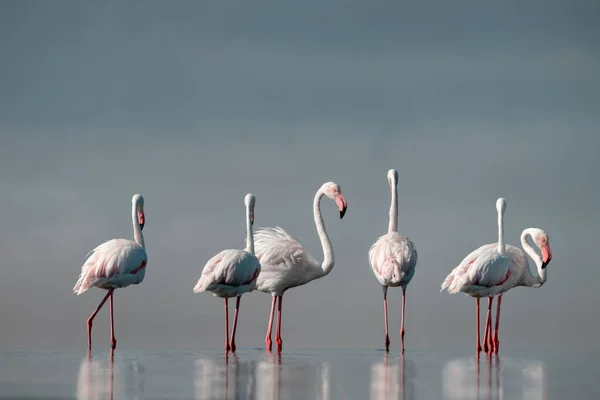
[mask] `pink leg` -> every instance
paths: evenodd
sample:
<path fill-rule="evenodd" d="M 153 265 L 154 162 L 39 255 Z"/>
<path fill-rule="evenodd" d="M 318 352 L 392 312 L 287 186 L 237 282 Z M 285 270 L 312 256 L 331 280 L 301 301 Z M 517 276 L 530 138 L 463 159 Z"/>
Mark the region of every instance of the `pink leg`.
<path fill-rule="evenodd" d="M 405 331 L 404 327 L 405 315 L 405 289 L 403 289 L 402 302 L 402 319 L 400 333 L 402 345 L 402 354 L 404 354 L 405 348 L 404 343 Z"/>
<path fill-rule="evenodd" d="M 480 343 L 480 299 L 476 297 L 476 314 L 477 334 L 477 339 L 476 350 L 478 356 L 482 349 Z"/>
<path fill-rule="evenodd" d="M 226 298 L 224 299 L 225 303 L 225 320 L 226 318 L 225 325 L 225 331 L 226 335 L 225 348 L 226 354 L 229 350 L 229 338 L 228 319 L 228 299 Z"/>
<path fill-rule="evenodd" d="M 115 289 L 110 289 L 107 294 L 100 303 L 96 309 L 90 316 L 87 321 L 88 339 L 88 351 L 91 351 L 91 333 L 93 322 L 93 320 L 112 293 Z"/>
<path fill-rule="evenodd" d="M 491 311 L 493 301 L 493 297 L 488 297 L 488 308 L 486 318 L 486 324 L 485 333 L 484 337 L 483 350 L 487 353 L 492 351 L 491 344 L 492 344 L 491 335 L 491 321 L 492 315 L 491 317 L 492 309 Z"/>
<path fill-rule="evenodd" d="M 498 333 L 500 316 L 500 312 L 502 296 L 501 294 L 498 298 L 496 319 L 494 337 L 493 341 L 494 343 L 494 348 L 493 352 L 497 354 L 499 349 L 499 344 Z"/>
<path fill-rule="evenodd" d="M 234 314 L 234 320 L 231 338 L 231 343 L 230 347 L 232 352 L 235 352 L 236 348 L 235 342 L 235 338 L 237 323 L 239 307 L 240 307 L 241 296 L 238 296 L 236 300 L 236 306 Z"/>
<path fill-rule="evenodd" d="M 113 351 L 116 347 L 117 342 L 115 337 L 114 330 L 114 326 L 113 305 L 113 297 L 114 293 L 112 292 L 111 291 L 110 298 L 110 314 L 111 334 L 111 343 Z"/>
<path fill-rule="evenodd" d="M 277 351 L 280 352 L 282 351 L 282 346 L 281 329 L 282 307 L 282 296 L 278 296 L 279 299 L 278 304 L 278 318 L 276 331 L 276 335 Z"/>
<path fill-rule="evenodd" d="M 273 319 L 274 318 L 275 306 L 277 298 L 278 297 L 274 296 L 272 298 L 272 302 L 268 327 L 265 339 L 266 349 L 269 351 L 271 351 L 272 344 L 271 335 Z"/>
<path fill-rule="evenodd" d="M 385 327 L 385 331 L 386 335 L 385 340 L 385 344 L 386 352 L 390 351 L 389 350 L 390 341 L 388 331 L 388 323 L 387 302 L 387 293 L 384 292 L 384 300 L 383 298 L 384 305 L 384 309 Z"/>

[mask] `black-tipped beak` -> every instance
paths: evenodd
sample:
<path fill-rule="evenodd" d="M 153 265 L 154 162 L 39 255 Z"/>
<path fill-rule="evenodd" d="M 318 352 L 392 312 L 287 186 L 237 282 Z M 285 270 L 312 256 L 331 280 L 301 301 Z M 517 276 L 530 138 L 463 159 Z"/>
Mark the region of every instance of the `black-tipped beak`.
<path fill-rule="evenodd" d="M 340 219 L 344 219 L 343 218 L 346 212 L 347 208 L 348 207 L 344 207 L 340 212 Z"/>
<path fill-rule="evenodd" d="M 145 214 L 143 212 L 139 212 L 141 213 L 138 213 L 138 217 L 140 228 L 141 229 L 143 230 L 145 223 Z"/>
<path fill-rule="evenodd" d="M 543 262 L 541 268 L 542 270 L 545 269 L 548 264 L 548 262 L 544 262 L 544 264 Z"/>

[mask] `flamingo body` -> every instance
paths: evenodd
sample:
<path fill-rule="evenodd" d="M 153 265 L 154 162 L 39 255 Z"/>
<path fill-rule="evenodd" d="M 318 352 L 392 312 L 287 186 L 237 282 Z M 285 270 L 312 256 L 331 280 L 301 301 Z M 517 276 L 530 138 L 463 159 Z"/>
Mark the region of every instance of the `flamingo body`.
<path fill-rule="evenodd" d="M 396 287 L 400 286 L 404 288 L 408 285 L 414 275 L 415 269 L 417 262 L 417 251 L 412 241 L 406 237 L 396 232 L 390 232 L 378 238 L 368 252 L 369 259 L 369 263 L 377 280 L 382 286 L 391 287 Z"/>
<path fill-rule="evenodd" d="M 113 239 L 103 243 L 88 253 L 87 258 L 83 266 L 78 280 L 73 289 L 74 293 L 79 295 L 85 292 L 92 287 L 96 287 L 107 290 L 126 287 L 133 284 L 138 284 L 142 282 L 145 276 L 145 271 L 148 259 L 145 248 L 133 241 L 124 239 Z"/>
<path fill-rule="evenodd" d="M 451 294 L 462 292 L 472 297 L 478 298 L 495 296 L 502 292 L 504 285 L 512 276 L 510 258 L 506 255 L 499 254 L 497 250 L 497 244 L 486 244 L 475 250 L 464 258 L 458 266 L 451 271 L 442 284 L 442 290 L 446 290 Z"/>
<path fill-rule="evenodd" d="M 258 228 L 254 235 L 256 254 L 262 266 L 262 270 L 257 280 L 256 289 L 261 292 L 270 293 L 274 296 L 282 296 L 287 289 L 300 286 L 325 275 L 319 262 L 302 246 L 300 242 L 280 227 Z"/>
<path fill-rule="evenodd" d="M 209 260 L 206 264 L 198 281 L 194 289 L 196 293 L 207 291 L 218 297 L 225 298 L 235 297 L 253 291 L 256 286 L 256 282 L 257 278 L 261 272 L 261 264 L 255 255 L 245 250 L 233 249 L 228 249 L 220 252 Z"/>

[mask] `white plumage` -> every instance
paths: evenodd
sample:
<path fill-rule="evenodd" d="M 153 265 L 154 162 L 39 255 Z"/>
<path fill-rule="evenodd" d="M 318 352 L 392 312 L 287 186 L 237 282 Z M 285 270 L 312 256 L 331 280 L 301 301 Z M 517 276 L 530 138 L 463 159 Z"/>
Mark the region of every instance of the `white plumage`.
<path fill-rule="evenodd" d="M 137 243 L 130 240 L 122 239 L 113 239 L 103 243 L 90 252 L 83 266 L 78 280 L 73 289 L 74 293 L 80 295 L 92 287 L 96 287 L 108 290 L 125 287 L 134 284 L 138 284 L 142 282 L 145 276 L 145 267 L 147 263 L 147 255 L 145 249 Z"/>
<path fill-rule="evenodd" d="M 417 262 L 417 252 L 413 242 L 406 237 L 396 232 L 390 232 L 378 238 L 378 239 L 371 247 L 368 254 L 369 258 L 369 263 L 377 280 L 382 286 L 389 287 L 406 287 L 414 275 L 415 269 Z"/>
<path fill-rule="evenodd" d="M 261 269 L 261 265 L 256 256 L 248 251 L 236 249 L 228 249 L 220 252 L 209 260 L 202 271 L 201 277 L 194 288 L 195 293 L 207 291 L 218 297 L 227 298 L 234 297 L 254 290 L 256 283 L 256 279 L 260 273 Z"/>

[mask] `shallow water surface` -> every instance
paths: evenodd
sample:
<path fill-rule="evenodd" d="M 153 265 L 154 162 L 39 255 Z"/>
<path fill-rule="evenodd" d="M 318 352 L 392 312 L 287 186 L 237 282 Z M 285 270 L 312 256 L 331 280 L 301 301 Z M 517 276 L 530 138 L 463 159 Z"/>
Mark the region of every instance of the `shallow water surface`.
<path fill-rule="evenodd" d="M 225 356 L 222 351 L 174 352 L 136 352 L 117 349 L 112 357 L 107 351 L 89 357 L 84 353 L 3 351 L 0 355 L 0 398 L 93 399 L 279 399 L 533 399 L 564 399 L 574 395 L 579 399 L 600 399 L 600 392 L 597 378 L 600 368 L 597 355 L 547 354 L 536 357 L 502 355 L 490 358 L 484 355 L 477 359 L 473 354 L 445 351 L 408 351 L 403 358 L 393 351 L 388 355 L 378 350 L 288 350 L 279 356 L 261 350 L 241 349 L 234 355 Z"/>

